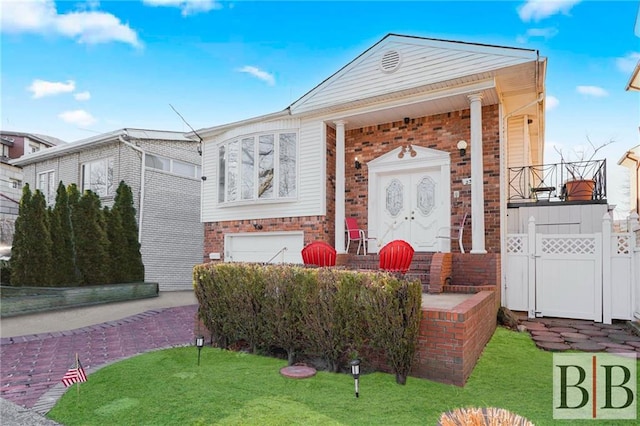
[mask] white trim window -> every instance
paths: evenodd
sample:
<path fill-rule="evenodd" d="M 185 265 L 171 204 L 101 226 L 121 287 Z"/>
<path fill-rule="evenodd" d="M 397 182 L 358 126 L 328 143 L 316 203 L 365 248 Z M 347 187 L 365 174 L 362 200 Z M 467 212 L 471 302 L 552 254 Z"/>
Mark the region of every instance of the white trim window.
<path fill-rule="evenodd" d="M 220 145 L 218 149 L 218 203 L 229 203 L 241 201 L 288 200 L 297 197 L 297 133 L 292 131 L 281 131 L 281 132 L 257 134 L 227 141 Z"/>
<path fill-rule="evenodd" d="M 191 178 L 200 178 L 201 173 L 201 169 L 198 165 L 182 161 L 160 156 L 153 154 L 145 154 L 145 167 L 165 171 L 171 173 Z"/>
<path fill-rule="evenodd" d="M 97 194 L 100 198 L 105 197 L 114 196 L 115 190 L 113 183 L 113 178 L 114 158 L 106 158 L 82 164 L 82 191 L 90 190 Z"/>
<path fill-rule="evenodd" d="M 47 205 L 53 205 L 55 202 L 56 192 L 55 171 L 52 170 L 44 172 L 38 173 L 37 189 L 41 191 L 45 198 Z"/>

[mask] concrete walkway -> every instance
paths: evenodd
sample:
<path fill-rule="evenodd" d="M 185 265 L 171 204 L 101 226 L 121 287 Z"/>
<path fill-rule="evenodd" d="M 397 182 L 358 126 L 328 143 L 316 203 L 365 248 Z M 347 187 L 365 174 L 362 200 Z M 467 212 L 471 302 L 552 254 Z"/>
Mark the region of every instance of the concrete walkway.
<path fill-rule="evenodd" d="M 153 350 L 193 344 L 197 301 L 192 291 L 160 293 L 159 297 L 135 301 L 124 302 L 7 318 L 0 321 L 0 354 L 1 364 L 0 397 L 13 404 L 2 403 L 0 412 L 2 424 L 31 424 L 17 420 L 11 423 L 12 418 L 18 419 L 20 414 L 29 416 L 33 413 L 44 414 L 50 410 L 66 390 L 60 380 L 73 364 L 76 352 L 88 375 L 113 362 Z M 25 409 L 31 409 L 31 413 L 26 413 Z"/>

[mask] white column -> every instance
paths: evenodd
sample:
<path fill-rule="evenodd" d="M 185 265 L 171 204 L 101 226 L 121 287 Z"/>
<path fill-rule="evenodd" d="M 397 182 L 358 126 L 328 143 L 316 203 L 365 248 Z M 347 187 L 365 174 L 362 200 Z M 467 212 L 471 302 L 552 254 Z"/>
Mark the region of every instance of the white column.
<path fill-rule="evenodd" d="M 335 154 L 336 162 L 336 169 L 335 173 L 336 177 L 335 196 L 335 248 L 337 253 L 341 254 L 345 253 L 345 122 L 340 120 L 335 122 L 336 128 L 336 150 Z"/>
<path fill-rule="evenodd" d="M 479 93 L 468 95 L 470 102 L 470 127 L 471 141 L 470 145 L 471 155 L 471 204 L 472 226 L 472 254 L 481 254 L 486 253 L 485 246 L 484 205 L 483 182 L 483 159 L 482 136 L 482 95 Z"/>

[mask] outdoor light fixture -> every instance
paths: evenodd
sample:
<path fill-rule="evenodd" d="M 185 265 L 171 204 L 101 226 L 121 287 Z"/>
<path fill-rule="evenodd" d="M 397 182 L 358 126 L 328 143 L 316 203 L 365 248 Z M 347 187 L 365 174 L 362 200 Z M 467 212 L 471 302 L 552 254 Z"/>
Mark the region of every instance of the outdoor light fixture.
<path fill-rule="evenodd" d="M 354 378 L 355 384 L 355 395 L 357 399 L 359 396 L 359 385 L 360 365 L 360 361 L 359 359 L 355 359 L 350 362 L 351 368 L 351 372 Z"/>
<path fill-rule="evenodd" d="M 361 163 L 359 162 L 357 157 L 355 157 L 355 163 L 354 165 L 355 169 L 361 169 Z"/>
<path fill-rule="evenodd" d="M 459 150 L 461 158 L 462 157 L 464 157 L 466 153 L 466 150 L 468 146 L 467 142 L 465 140 L 461 140 L 457 143 L 457 147 Z"/>
<path fill-rule="evenodd" d="M 196 337 L 196 344 L 198 351 L 198 367 L 200 364 L 200 356 L 202 348 L 204 345 L 204 336 L 201 335 Z"/>

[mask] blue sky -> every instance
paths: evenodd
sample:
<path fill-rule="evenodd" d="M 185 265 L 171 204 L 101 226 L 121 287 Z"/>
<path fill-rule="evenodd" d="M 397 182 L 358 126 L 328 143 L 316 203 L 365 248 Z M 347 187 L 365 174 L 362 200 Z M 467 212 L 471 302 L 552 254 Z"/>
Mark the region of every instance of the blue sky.
<path fill-rule="evenodd" d="M 615 139 L 597 157 L 607 157 L 610 173 L 609 198 L 612 203 L 625 203 L 619 191 L 624 184 L 624 170 L 615 164 L 625 151 L 640 143 L 640 94 L 624 91 L 634 66 L 640 59 L 640 29 L 637 23 L 639 1 L 590 1 L 568 0 L 544 1 L 422 1 L 400 2 L 366 1 L 228 2 L 173 0 L 108 1 L 0 0 L 0 80 L 1 84 L 0 115 L 2 129 L 46 134 L 71 141 L 124 127 L 134 127 L 185 131 L 189 130 L 171 108 L 170 103 L 197 129 L 280 111 L 389 33 L 393 33 L 535 49 L 548 59 L 546 143 L 547 162 L 557 161 L 553 145 L 561 147 L 565 153 L 584 148 L 588 137 L 596 144 Z"/>

